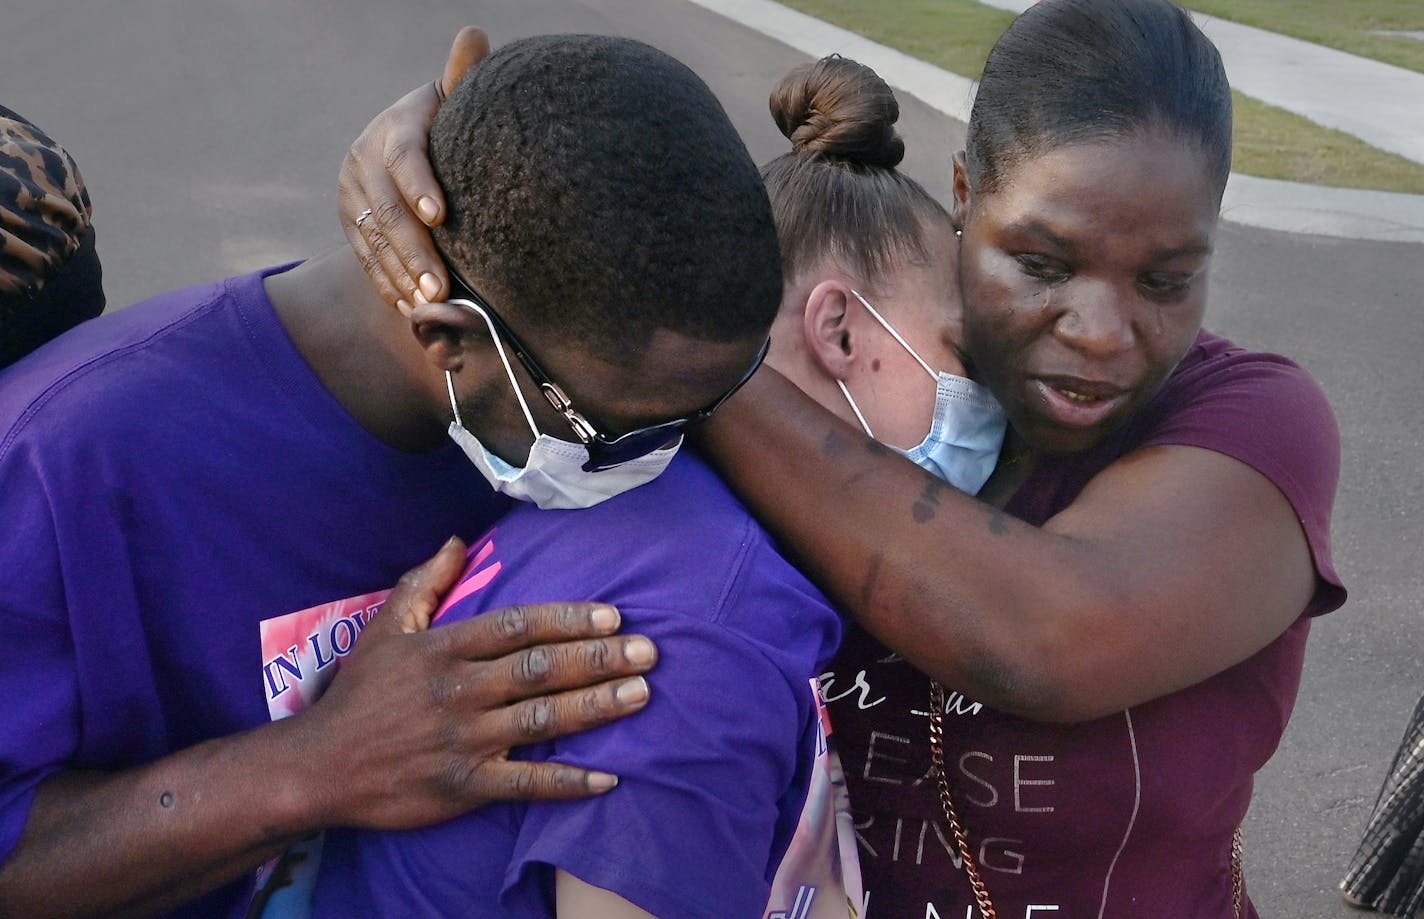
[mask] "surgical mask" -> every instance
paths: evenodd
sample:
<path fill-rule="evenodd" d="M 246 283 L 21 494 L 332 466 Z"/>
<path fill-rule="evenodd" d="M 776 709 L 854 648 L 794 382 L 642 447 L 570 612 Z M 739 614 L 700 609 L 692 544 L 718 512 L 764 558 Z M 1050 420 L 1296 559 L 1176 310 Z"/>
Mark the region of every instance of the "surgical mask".
<path fill-rule="evenodd" d="M 948 373 L 934 371 L 877 310 L 860 293 L 851 291 L 872 316 L 919 364 L 936 383 L 936 400 L 930 429 L 923 441 L 909 449 L 892 448 L 939 478 L 969 494 L 977 494 L 995 469 L 1006 430 L 1006 416 L 993 395 L 984 387 L 969 379 Z M 838 385 L 868 437 L 875 436 L 843 381 L 837 380 Z"/>
<path fill-rule="evenodd" d="M 554 438 L 539 431 L 512 370 L 499 336 L 491 325 L 490 331 L 507 375 L 535 439 L 524 467 L 515 467 L 491 452 L 463 424 L 455 395 L 452 374 L 447 370 L 445 374 L 453 415 L 447 432 L 495 490 L 518 500 L 531 502 L 542 509 L 568 509 L 587 508 L 651 481 L 665 470 L 677 452 L 682 440 L 680 436 L 669 445 L 646 455 L 600 471 L 587 471 L 582 467 L 590 461 L 586 446 Z"/>

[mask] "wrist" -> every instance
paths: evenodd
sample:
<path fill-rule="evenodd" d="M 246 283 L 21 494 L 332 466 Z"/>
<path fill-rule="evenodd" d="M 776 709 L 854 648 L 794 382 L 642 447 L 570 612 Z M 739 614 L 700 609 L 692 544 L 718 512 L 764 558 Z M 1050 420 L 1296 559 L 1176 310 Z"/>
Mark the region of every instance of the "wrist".
<path fill-rule="evenodd" d="M 269 787 L 270 791 L 272 829 L 277 834 L 301 838 L 340 823 L 338 794 L 342 787 L 322 741 L 323 731 L 315 730 L 308 712 L 277 721 L 262 730 L 269 732 L 273 743 L 267 768 L 275 773 Z"/>

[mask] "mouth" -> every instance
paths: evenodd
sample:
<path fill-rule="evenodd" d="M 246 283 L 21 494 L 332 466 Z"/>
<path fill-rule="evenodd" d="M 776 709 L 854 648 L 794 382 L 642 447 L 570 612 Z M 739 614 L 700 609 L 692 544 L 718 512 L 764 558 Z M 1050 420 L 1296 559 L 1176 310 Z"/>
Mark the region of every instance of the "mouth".
<path fill-rule="evenodd" d="M 1066 377 L 1038 377 L 1029 380 L 1029 389 L 1049 419 L 1060 426 L 1070 428 L 1090 428 L 1101 424 L 1128 400 L 1129 391 L 1109 383 Z"/>

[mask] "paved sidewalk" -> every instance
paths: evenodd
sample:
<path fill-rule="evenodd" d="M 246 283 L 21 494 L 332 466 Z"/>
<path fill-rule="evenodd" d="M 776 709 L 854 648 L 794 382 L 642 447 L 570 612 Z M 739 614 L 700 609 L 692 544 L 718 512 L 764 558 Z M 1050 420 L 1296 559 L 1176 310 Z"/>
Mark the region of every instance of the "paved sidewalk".
<path fill-rule="evenodd" d="M 1262 58 L 1287 53 L 1279 49 L 1294 48 L 1327 85 L 1337 82 L 1341 93 L 1328 93 L 1332 105 L 1393 128 L 1402 137 L 1418 135 L 1420 156 L 1424 156 L 1424 75 L 1204 16 L 1203 28 L 1218 43 L 1234 86 L 1254 96 L 1253 88 L 1278 94 L 1262 100 L 1288 108 L 1282 99 L 1292 76 L 1260 77 L 1257 84 L 1237 85 L 1237 69 L 1249 83 L 1258 66 L 1232 63 L 1253 56 L 1246 49 L 1260 47 Z M 1223 202 L 1223 218 L 1248 226 L 1341 238 L 1424 243 L 1424 195 L 1320 187 L 1232 173 Z M 968 121 L 975 82 L 770 0 L 690 0 L 815 58 L 838 52 L 869 65 L 894 87 L 909 92 L 953 119 Z M 1392 84 L 1397 73 L 1408 76 L 1401 89 L 1387 88 L 1374 95 L 1381 100 L 1377 107 L 1345 97 L 1344 90 L 1354 76 L 1336 76 L 1332 68 L 1343 59 L 1383 84 Z M 978 0 L 1017 13 L 1033 5 L 1033 0 Z M 1412 101 L 1401 96 L 1417 85 Z"/>

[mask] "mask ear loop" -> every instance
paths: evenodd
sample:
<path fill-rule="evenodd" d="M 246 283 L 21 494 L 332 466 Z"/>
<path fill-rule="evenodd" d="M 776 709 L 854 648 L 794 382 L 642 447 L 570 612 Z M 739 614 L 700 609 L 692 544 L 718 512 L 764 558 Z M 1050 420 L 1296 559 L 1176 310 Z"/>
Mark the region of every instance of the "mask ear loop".
<path fill-rule="evenodd" d="M 874 435 L 855 401 L 851 396 L 847 388 L 842 380 L 838 379 L 835 382 L 839 387 L 857 419 L 868 437 L 875 439 Z"/>
<path fill-rule="evenodd" d="M 492 322 L 484 310 L 472 302 L 461 300 L 447 301 L 459 305 L 476 313 L 485 322 L 526 420 L 536 440 L 540 437 L 540 432 L 533 419 L 524 396 L 512 369 L 501 340 Z M 445 375 L 455 421 L 460 427 L 464 427 L 456 401 L 451 372 L 447 370 Z"/>
<path fill-rule="evenodd" d="M 938 380 L 938 375 L 920 356 L 909 344 L 860 293 L 852 289 L 852 293 L 867 310 L 878 323 L 882 325 L 891 336 L 908 351 L 933 380 Z"/>

